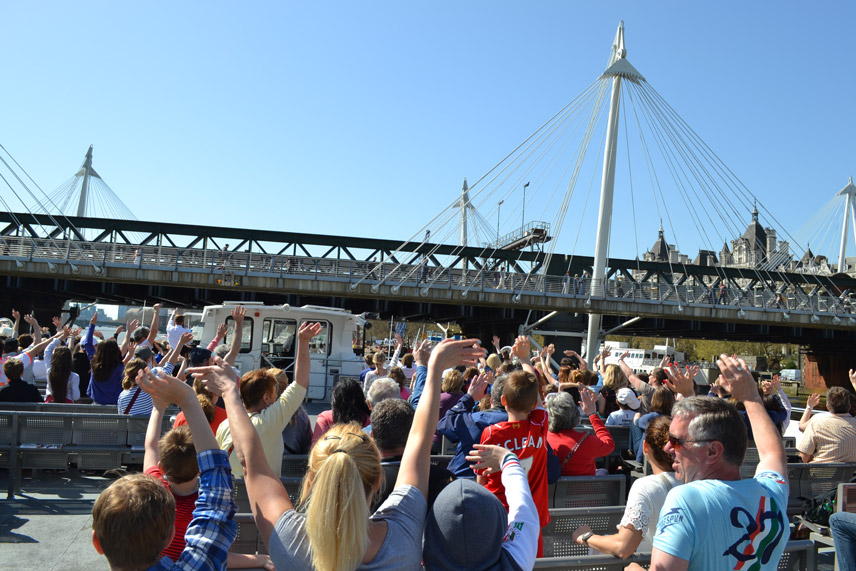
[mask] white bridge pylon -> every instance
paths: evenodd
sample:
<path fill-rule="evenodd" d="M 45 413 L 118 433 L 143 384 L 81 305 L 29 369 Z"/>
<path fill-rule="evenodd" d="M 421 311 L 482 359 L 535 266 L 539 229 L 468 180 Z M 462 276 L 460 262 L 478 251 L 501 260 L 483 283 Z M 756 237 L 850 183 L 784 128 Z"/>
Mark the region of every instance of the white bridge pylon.
<path fill-rule="evenodd" d="M 846 244 L 848 232 L 848 227 L 852 224 L 854 236 L 854 244 L 856 244 L 856 212 L 854 212 L 854 196 L 856 196 L 856 185 L 854 185 L 852 177 L 850 177 L 848 185 L 838 192 L 836 196 L 845 196 L 845 205 L 839 254 L 838 263 L 838 272 L 841 273 L 847 270 L 845 259 Z"/>
<path fill-rule="evenodd" d="M 593 292 L 602 292 L 609 244 L 614 192 L 616 155 L 622 80 L 626 79 L 635 83 L 645 82 L 644 77 L 627 61 L 624 43 L 624 24 L 622 20 L 619 24 L 612 48 L 612 52 L 607 69 L 601 77 L 612 77 L 612 87 L 604 155 L 597 237 L 596 243 L 591 287 Z M 598 351 L 601 316 L 596 314 L 590 314 L 586 346 L 586 358 L 590 359 Z"/>

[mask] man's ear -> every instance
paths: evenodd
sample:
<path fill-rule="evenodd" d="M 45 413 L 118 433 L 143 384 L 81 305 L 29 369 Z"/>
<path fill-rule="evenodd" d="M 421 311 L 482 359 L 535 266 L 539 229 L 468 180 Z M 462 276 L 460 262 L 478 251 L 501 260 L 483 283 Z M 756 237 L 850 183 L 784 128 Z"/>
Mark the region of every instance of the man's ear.
<path fill-rule="evenodd" d="M 103 555 L 104 553 L 99 540 L 94 529 L 93 528 L 92 535 L 92 542 L 93 546 L 97 553 Z"/>
<path fill-rule="evenodd" d="M 724 455 L 724 446 L 722 442 L 716 441 L 712 441 L 710 446 L 708 450 L 708 459 L 712 461 L 718 460 L 720 458 Z"/>
<path fill-rule="evenodd" d="M 502 395 L 500 400 L 503 407 L 507 407 L 507 403 L 505 395 Z"/>

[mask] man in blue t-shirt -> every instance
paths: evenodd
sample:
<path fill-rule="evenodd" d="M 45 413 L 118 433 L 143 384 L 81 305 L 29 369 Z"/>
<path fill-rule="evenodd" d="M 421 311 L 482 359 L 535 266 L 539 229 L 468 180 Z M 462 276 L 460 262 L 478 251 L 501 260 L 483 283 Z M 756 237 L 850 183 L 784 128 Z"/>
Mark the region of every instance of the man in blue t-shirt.
<path fill-rule="evenodd" d="M 756 384 L 744 361 L 722 355 L 718 362 L 725 386 L 735 398 L 743 402 L 753 431 L 760 458 L 754 479 L 741 480 L 740 469 L 747 445 L 746 427 L 735 407 L 723 400 L 713 397 L 691 397 L 679 401 L 674 405 L 669 440 L 664 450 L 673 456 L 676 477 L 685 484 L 672 489 L 661 511 L 654 540 L 650 570 L 676 571 L 713 569 L 751 571 L 775 570 L 790 535 L 786 511 L 788 498 L 787 461 L 779 435 L 763 405 Z M 641 570 L 637 564 L 631 564 L 627 570 Z"/>

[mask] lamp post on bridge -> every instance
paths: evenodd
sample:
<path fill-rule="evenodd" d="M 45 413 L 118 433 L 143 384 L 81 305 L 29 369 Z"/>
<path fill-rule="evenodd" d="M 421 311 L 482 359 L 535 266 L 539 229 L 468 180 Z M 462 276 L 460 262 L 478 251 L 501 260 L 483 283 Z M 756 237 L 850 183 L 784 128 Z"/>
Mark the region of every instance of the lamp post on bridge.
<path fill-rule="evenodd" d="M 522 220 L 521 233 L 525 227 L 525 211 L 526 193 L 526 189 L 529 185 L 530 183 L 528 182 L 523 185 L 523 193 L 522 216 Z"/>
<path fill-rule="evenodd" d="M 496 247 L 499 248 L 500 226 L 500 212 L 501 206 L 504 202 L 504 199 L 498 202 L 497 211 L 497 220 L 496 243 Z"/>

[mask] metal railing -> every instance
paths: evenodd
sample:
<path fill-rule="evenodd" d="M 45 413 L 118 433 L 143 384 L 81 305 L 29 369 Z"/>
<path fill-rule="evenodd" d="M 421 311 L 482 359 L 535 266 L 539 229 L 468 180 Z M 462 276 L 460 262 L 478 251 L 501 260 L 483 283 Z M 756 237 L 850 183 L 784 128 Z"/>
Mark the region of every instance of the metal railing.
<path fill-rule="evenodd" d="M 837 319 L 851 319 L 850 325 L 856 325 L 849 297 L 850 289 L 836 296 L 817 288 L 810 294 L 791 284 L 779 302 L 773 289 L 754 287 L 739 288 L 732 285 L 722 290 L 713 290 L 702 284 L 677 285 L 644 279 L 632 280 L 624 276 L 603 281 L 602 291 L 592 291 L 592 279 L 569 282 L 562 276 L 531 274 L 497 270 L 453 268 L 346 259 L 230 251 L 199 248 L 181 248 L 163 245 L 135 247 L 112 243 L 30 237 L 4 236 L 0 238 L 0 259 L 14 260 L 21 265 L 29 261 L 46 263 L 55 270 L 57 264 L 69 264 L 73 272 L 85 265 L 93 267 L 98 274 L 104 266 L 203 273 L 218 273 L 227 276 L 266 276 L 346 282 L 353 288 L 361 284 L 391 286 L 394 293 L 398 287 L 417 287 L 426 295 L 429 289 L 440 288 L 458 291 L 462 300 L 471 292 L 489 292 L 533 296 L 578 298 L 586 300 L 599 299 L 630 304 L 651 304 L 672 305 L 678 314 L 686 307 L 708 307 L 714 309 L 778 313 L 787 320 L 789 314 L 823 315 Z"/>

